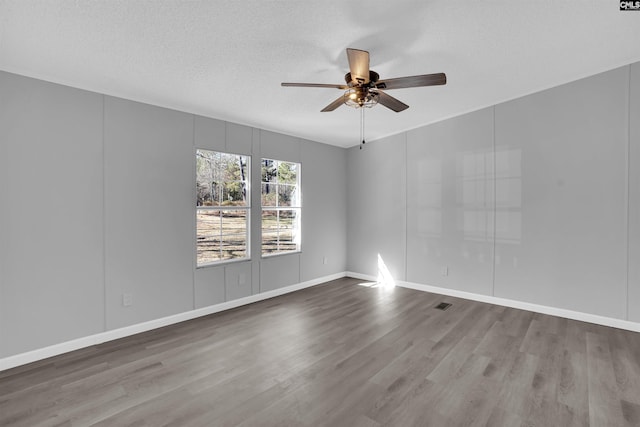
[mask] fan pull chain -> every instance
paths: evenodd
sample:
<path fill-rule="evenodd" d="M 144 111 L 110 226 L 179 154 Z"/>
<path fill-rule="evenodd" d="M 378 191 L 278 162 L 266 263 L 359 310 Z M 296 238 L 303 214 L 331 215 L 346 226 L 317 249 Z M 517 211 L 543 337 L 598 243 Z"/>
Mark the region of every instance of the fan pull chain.
<path fill-rule="evenodd" d="M 364 112 L 365 109 L 362 107 L 360 107 L 361 113 L 361 118 L 360 123 L 361 121 L 360 132 L 360 137 L 361 141 L 360 148 L 361 150 L 364 144 L 365 144 L 364 129 L 365 129 Z"/>

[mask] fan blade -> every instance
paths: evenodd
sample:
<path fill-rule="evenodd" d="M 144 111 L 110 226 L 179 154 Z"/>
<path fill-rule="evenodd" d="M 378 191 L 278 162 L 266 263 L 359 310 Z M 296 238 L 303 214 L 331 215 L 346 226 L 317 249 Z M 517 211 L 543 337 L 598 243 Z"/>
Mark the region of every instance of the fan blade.
<path fill-rule="evenodd" d="M 347 48 L 347 53 L 351 76 L 353 81 L 361 82 L 365 84 L 369 83 L 370 79 L 370 74 L 369 69 L 370 63 L 369 56 L 369 52 L 355 49 Z"/>
<path fill-rule="evenodd" d="M 287 87 L 310 87 L 329 88 L 333 88 L 345 90 L 349 89 L 349 86 L 345 85 L 337 84 L 331 84 L 309 83 L 287 83 L 283 82 L 280 86 Z"/>
<path fill-rule="evenodd" d="M 377 91 L 378 95 L 378 102 L 388 108 L 396 112 L 400 112 L 405 110 L 410 107 L 397 99 L 381 91 Z"/>
<path fill-rule="evenodd" d="M 394 89 L 416 87 L 425 86 L 442 85 L 446 84 L 447 79 L 445 73 L 437 73 L 435 74 L 431 74 L 412 76 L 381 80 L 376 83 L 377 88 L 389 90 L 390 89 Z"/>
<path fill-rule="evenodd" d="M 321 110 L 321 112 L 328 112 L 333 111 L 344 103 L 344 96 L 341 96 L 338 98 Z"/>

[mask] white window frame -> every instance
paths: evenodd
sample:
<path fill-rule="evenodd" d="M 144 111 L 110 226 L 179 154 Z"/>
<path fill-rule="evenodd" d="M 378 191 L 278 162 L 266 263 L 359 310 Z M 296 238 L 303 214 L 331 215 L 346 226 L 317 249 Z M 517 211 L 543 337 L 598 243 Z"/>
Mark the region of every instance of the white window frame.
<path fill-rule="evenodd" d="M 260 188 L 261 196 L 261 222 L 260 226 L 261 234 L 261 257 L 265 258 L 269 257 L 299 253 L 302 251 L 302 241 L 301 237 L 302 231 L 302 202 L 301 179 L 301 163 L 262 157 L 261 162 Z M 269 181 L 268 185 L 275 185 L 276 205 L 263 205 L 262 200 L 262 193 L 263 185 L 268 183 L 262 180 L 262 166 L 265 161 L 272 161 L 276 163 L 276 170 L 278 170 L 279 164 L 284 163 L 292 164 L 296 166 L 296 195 L 294 199 L 297 203 L 286 206 L 279 206 L 278 189 L 280 185 L 292 185 L 289 183 L 280 183 L 276 177 L 276 181 Z M 296 250 L 279 250 L 280 242 L 279 237 L 281 228 L 277 226 L 277 246 L 276 251 L 265 253 L 265 247 L 263 237 L 264 232 L 263 215 L 264 211 L 276 211 L 278 216 L 277 220 L 279 225 L 280 212 L 285 211 L 296 211 L 293 233 Z"/>
<path fill-rule="evenodd" d="M 218 154 L 241 157 L 246 159 L 246 176 L 244 181 L 246 190 L 245 202 L 245 206 L 227 205 L 217 205 L 205 206 L 199 204 L 199 195 L 196 193 L 196 244 L 196 267 L 200 268 L 228 263 L 251 260 L 251 155 L 226 152 L 212 149 L 202 148 L 196 148 L 195 153 L 196 169 L 196 188 L 198 180 L 197 173 L 197 160 L 200 152 L 205 151 Z M 204 263 L 199 263 L 198 250 L 199 243 L 198 236 L 198 215 L 204 211 L 218 211 L 222 212 L 229 211 L 245 211 L 246 224 L 245 243 L 245 256 L 233 258 L 224 258 Z M 224 235 L 221 218 L 219 238 L 221 242 Z M 219 248 L 220 254 L 224 251 L 221 243 Z"/>

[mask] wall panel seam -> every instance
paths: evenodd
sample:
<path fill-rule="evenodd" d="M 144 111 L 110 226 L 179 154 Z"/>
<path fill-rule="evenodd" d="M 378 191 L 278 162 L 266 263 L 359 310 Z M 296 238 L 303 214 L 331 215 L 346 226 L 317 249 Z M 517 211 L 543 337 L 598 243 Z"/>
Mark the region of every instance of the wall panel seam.
<path fill-rule="evenodd" d="M 196 310 L 196 277 L 195 277 L 197 265 L 197 212 L 195 208 L 197 204 L 197 198 L 195 185 L 196 177 L 196 162 L 195 158 L 196 144 L 196 116 L 192 115 L 192 176 L 192 208 L 194 211 L 192 217 L 192 251 L 193 255 L 192 262 L 192 299 L 193 309 Z"/>
<path fill-rule="evenodd" d="M 631 169 L 631 97 L 632 93 L 631 76 L 631 64 L 626 67 L 628 72 L 627 101 L 627 136 L 626 141 L 627 145 L 626 149 L 626 234 L 625 232 L 626 244 L 626 274 L 625 317 L 629 321 L 630 310 L 629 291 L 630 255 L 629 257 L 630 245 L 630 205 Z"/>
<path fill-rule="evenodd" d="M 492 132 L 492 137 L 493 173 L 493 229 L 492 231 L 493 235 L 493 251 L 492 274 L 492 288 L 491 295 L 495 297 L 496 268 L 496 249 L 497 233 L 496 229 L 497 223 L 497 182 L 497 178 L 496 174 L 497 170 L 496 159 L 497 159 L 496 152 L 496 108 L 495 104 L 492 108 L 492 117 L 493 121 Z"/>
<path fill-rule="evenodd" d="M 107 261 L 107 227 L 106 223 L 107 219 L 107 204 L 106 200 L 107 192 L 106 178 L 107 174 L 106 169 L 106 143 L 105 138 L 106 116 L 106 99 L 105 95 L 101 95 L 102 105 L 102 119 L 101 121 L 102 133 L 101 137 L 102 141 L 102 274 L 103 296 L 103 331 L 107 331 L 107 269 L 106 265 Z"/>
<path fill-rule="evenodd" d="M 404 263 L 404 280 L 408 282 L 408 243 L 409 233 L 408 220 L 409 200 L 408 183 L 409 179 L 408 166 L 409 166 L 408 159 L 408 132 L 404 132 L 405 160 L 404 158 L 405 170 L 405 205 L 404 203 L 405 211 L 405 240 Z"/>

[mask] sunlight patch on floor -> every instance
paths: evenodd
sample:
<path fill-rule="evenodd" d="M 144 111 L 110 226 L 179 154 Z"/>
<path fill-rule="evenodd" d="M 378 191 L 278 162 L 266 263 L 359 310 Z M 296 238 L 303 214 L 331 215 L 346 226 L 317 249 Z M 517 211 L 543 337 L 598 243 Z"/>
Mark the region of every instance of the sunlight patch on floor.
<path fill-rule="evenodd" d="M 379 286 L 379 283 L 375 282 L 361 282 L 363 283 L 359 283 L 356 285 L 370 288 L 375 288 Z"/>

